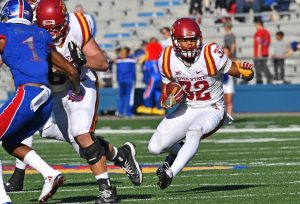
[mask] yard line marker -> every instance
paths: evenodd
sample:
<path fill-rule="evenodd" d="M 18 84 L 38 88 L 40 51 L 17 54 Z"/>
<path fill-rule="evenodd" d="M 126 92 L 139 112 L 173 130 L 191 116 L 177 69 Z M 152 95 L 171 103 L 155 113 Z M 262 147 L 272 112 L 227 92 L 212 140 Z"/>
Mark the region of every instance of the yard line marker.
<path fill-rule="evenodd" d="M 228 129 L 221 129 L 217 132 L 220 133 L 248 133 L 246 132 L 255 133 L 265 133 L 270 132 L 268 133 L 277 132 L 300 132 L 300 128 L 298 127 L 290 127 L 288 128 L 271 128 L 273 129 L 267 128 L 250 128 L 232 129 L 234 128 Z M 118 130 L 100 129 L 96 129 L 95 133 L 98 134 L 147 134 L 154 133 L 155 131 L 155 129 L 142 129 L 122 130 Z"/>
<path fill-rule="evenodd" d="M 173 184 L 169 187 L 184 187 L 203 186 L 218 186 L 229 185 L 227 186 L 234 185 L 261 185 L 259 186 L 268 185 L 274 185 L 293 184 L 299 184 L 300 182 L 300 181 L 295 181 L 291 182 L 287 182 L 269 183 L 254 183 L 256 182 L 250 183 L 205 183 L 185 184 Z M 60 189 L 59 192 L 69 192 L 86 191 L 90 191 L 94 190 L 96 191 L 98 190 L 97 187 L 92 187 L 94 188 L 88 188 L 80 189 L 76 188 L 72 189 Z M 40 190 L 31 190 L 27 191 L 24 191 L 10 192 L 10 194 L 16 194 L 33 193 L 40 192 Z M 134 186 L 118 186 L 118 189 L 135 189 L 138 187 Z M 137 188 L 158 188 L 158 186 L 156 185 L 142 185 Z M 246 196 L 250 194 L 248 194 L 241 194 Z M 300 192 L 298 192 L 294 194 L 300 194 Z M 199 197 L 197 198 L 201 198 L 203 197 Z"/>

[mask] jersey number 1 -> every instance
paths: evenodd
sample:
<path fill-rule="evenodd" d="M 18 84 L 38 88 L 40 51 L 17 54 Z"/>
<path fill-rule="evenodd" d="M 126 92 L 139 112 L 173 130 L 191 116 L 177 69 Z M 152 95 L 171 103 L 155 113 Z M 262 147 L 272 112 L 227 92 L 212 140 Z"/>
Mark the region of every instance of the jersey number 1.
<path fill-rule="evenodd" d="M 39 61 L 40 59 L 37 54 L 35 50 L 34 49 L 34 43 L 33 36 L 32 36 L 28 38 L 21 43 L 26 44 L 27 44 L 28 48 L 31 50 L 33 58 L 31 59 L 34 61 Z"/>

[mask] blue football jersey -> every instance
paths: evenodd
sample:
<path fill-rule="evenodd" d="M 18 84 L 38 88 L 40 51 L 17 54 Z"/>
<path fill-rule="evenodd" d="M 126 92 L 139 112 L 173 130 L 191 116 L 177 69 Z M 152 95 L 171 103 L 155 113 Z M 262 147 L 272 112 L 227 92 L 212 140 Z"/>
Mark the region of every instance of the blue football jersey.
<path fill-rule="evenodd" d="M 5 46 L 2 52 L 2 59 L 5 64 L 9 67 L 13 76 L 15 85 L 17 87 L 23 84 L 28 83 L 37 83 L 41 84 L 48 85 L 48 81 L 47 77 L 48 73 L 48 60 L 50 49 L 53 44 L 52 39 L 49 33 L 45 30 L 34 25 L 28 26 L 28 25 L 8 23 L 0 23 L 0 38 L 5 38 Z"/>

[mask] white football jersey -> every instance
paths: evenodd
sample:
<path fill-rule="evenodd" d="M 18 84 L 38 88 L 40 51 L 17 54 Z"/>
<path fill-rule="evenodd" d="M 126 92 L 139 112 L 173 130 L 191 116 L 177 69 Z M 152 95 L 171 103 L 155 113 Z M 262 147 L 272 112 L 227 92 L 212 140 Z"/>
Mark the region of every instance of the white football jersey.
<path fill-rule="evenodd" d="M 73 60 L 71 56 L 70 51 L 68 47 L 68 44 L 73 41 L 79 48 L 82 48 L 89 40 L 92 37 L 91 32 L 91 26 L 89 22 L 84 15 L 85 14 L 77 13 L 69 13 L 69 25 L 70 29 L 68 34 L 62 46 L 56 46 L 57 51 L 63 55 L 68 61 L 72 62 Z M 96 81 L 96 76 L 92 70 L 82 67 L 81 70 L 81 79 L 85 77 L 88 77 L 94 81 Z M 65 91 L 68 87 L 69 89 L 69 84 L 70 83 L 66 82 L 63 84 L 57 84 L 55 85 L 51 84 L 51 87 L 52 91 L 56 92 Z"/>
<path fill-rule="evenodd" d="M 162 77 L 162 81 L 166 84 L 172 81 L 177 82 L 181 85 L 185 93 L 185 102 L 189 107 L 198 108 L 207 107 L 215 104 L 224 105 L 223 96 L 224 94 L 222 86 L 222 74 L 228 72 L 232 64 L 232 62 L 224 53 L 221 47 L 215 43 L 208 44 L 203 44 L 200 55 L 194 64 L 189 67 L 184 64 L 176 55 L 171 45 L 164 49 L 159 59 L 159 67 Z"/>

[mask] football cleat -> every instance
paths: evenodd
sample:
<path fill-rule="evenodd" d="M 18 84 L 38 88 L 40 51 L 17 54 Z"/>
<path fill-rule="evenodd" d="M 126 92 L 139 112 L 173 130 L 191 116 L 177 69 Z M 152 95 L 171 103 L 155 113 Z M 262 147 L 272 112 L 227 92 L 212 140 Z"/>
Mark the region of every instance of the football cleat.
<path fill-rule="evenodd" d="M 0 196 L 0 204 L 12 204 L 12 202 L 9 196 L 7 195 L 3 196 Z"/>
<path fill-rule="evenodd" d="M 117 195 L 116 188 L 111 186 L 107 183 L 101 183 L 103 184 L 99 185 L 99 190 L 100 194 L 97 198 L 95 202 L 95 204 L 101 204 L 108 203 L 112 204 L 117 203 Z"/>
<path fill-rule="evenodd" d="M 21 191 L 23 190 L 23 183 L 25 174 L 25 170 L 17 168 L 16 167 L 10 179 L 4 185 L 6 192 L 10 192 Z"/>
<path fill-rule="evenodd" d="M 121 167 L 125 172 L 131 181 L 134 185 L 138 186 L 142 183 L 143 177 L 142 171 L 135 157 L 136 155 L 135 145 L 134 144 L 130 142 L 126 142 L 122 147 L 118 149 L 118 154 L 123 158 L 120 158 L 121 162 L 115 162 L 115 165 Z"/>
<path fill-rule="evenodd" d="M 59 187 L 64 183 L 65 179 L 63 175 L 59 172 L 58 173 L 58 174 L 54 176 L 48 176 L 45 180 L 41 195 L 40 196 L 38 201 L 41 203 L 47 202 L 47 200 L 53 196 L 56 192 Z"/>
<path fill-rule="evenodd" d="M 160 167 L 158 168 L 156 173 L 158 177 L 159 180 L 158 183 L 157 183 L 161 190 L 163 190 L 167 188 L 172 182 L 173 176 L 173 174 L 168 164 L 168 163 L 165 162 L 162 167 Z"/>

